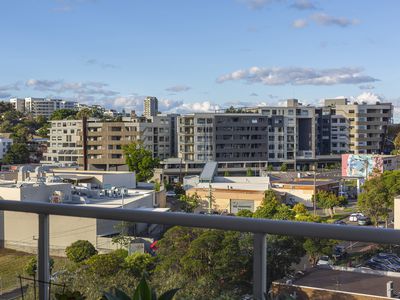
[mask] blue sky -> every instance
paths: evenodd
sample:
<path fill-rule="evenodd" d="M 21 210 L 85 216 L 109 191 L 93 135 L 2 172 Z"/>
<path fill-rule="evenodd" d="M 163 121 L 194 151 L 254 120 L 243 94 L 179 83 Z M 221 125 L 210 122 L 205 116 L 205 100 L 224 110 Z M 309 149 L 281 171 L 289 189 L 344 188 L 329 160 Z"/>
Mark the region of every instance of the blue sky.
<path fill-rule="evenodd" d="M 83 102 L 101 104 L 110 107 L 142 110 L 141 100 L 147 95 L 158 96 L 162 110 L 176 111 L 205 110 L 232 105 L 279 104 L 282 99 L 295 97 L 306 103 L 317 103 L 323 98 L 345 96 L 368 101 L 379 99 L 400 104 L 399 77 L 400 29 L 400 1 L 394 0 L 313 1 L 309 0 L 162 0 L 154 1 L 120 0 L 1 0 L 0 5 L 1 16 L 0 21 L 0 100 L 12 97 L 45 96 L 72 99 Z"/>

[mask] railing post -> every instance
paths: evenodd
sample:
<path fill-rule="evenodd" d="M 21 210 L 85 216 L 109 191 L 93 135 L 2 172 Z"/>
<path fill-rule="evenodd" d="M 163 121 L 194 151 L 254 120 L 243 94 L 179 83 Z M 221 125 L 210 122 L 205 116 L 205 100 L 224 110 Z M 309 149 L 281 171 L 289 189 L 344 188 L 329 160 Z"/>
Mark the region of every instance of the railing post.
<path fill-rule="evenodd" d="M 267 250 L 266 233 L 254 233 L 254 240 L 253 245 L 254 249 L 253 260 L 253 295 L 255 300 L 262 300 L 266 299 L 267 287 Z"/>
<path fill-rule="evenodd" d="M 49 266 L 50 268 L 49 249 L 49 215 L 45 214 L 39 214 L 39 228 L 38 251 L 38 268 L 39 290 L 39 300 L 45 300 L 49 299 L 49 287 L 50 273 Z"/>

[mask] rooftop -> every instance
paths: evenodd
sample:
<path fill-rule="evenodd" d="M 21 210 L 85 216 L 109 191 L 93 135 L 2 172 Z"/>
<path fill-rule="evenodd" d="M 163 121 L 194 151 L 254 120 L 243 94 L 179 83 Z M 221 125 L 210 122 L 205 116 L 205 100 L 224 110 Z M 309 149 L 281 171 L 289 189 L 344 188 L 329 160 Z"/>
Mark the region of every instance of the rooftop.
<path fill-rule="evenodd" d="M 311 272 L 300 278 L 293 281 L 294 285 L 341 291 L 380 296 L 386 296 L 386 285 L 388 281 L 393 281 L 395 290 L 400 289 L 400 277 L 396 277 L 361 273 L 348 271 L 342 271 L 320 268 L 314 268 Z"/>

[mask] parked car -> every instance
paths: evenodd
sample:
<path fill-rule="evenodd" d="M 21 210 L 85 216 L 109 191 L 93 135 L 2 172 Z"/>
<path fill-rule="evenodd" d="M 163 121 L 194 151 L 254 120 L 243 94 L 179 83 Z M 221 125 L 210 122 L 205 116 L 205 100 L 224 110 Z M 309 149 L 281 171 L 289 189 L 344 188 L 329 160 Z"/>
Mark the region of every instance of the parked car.
<path fill-rule="evenodd" d="M 349 218 L 349 221 L 352 222 L 357 222 L 358 220 L 358 218 L 363 217 L 365 216 L 361 213 L 352 213 Z"/>
<path fill-rule="evenodd" d="M 369 217 L 361 216 L 363 217 L 359 217 L 357 221 L 358 225 L 362 226 L 366 226 L 371 224 L 371 221 Z"/>
<path fill-rule="evenodd" d="M 330 265 L 330 260 L 328 256 L 321 256 L 318 261 L 317 264 L 318 265 Z"/>

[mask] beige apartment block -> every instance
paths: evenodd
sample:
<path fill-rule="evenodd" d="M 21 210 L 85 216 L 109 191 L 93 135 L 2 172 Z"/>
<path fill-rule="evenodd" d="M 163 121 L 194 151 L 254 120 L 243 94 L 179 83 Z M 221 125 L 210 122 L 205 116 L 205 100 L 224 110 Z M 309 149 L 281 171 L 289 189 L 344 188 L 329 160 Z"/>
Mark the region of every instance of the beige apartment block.
<path fill-rule="evenodd" d="M 47 164 L 61 163 L 62 164 L 77 164 L 79 158 L 82 158 L 83 154 L 82 127 L 82 120 L 60 120 L 58 121 L 50 121 L 51 126 L 49 131 L 49 139 L 47 151 L 43 156 L 42 163 Z"/>
<path fill-rule="evenodd" d="M 83 168 L 91 170 L 127 170 L 126 160 L 123 153 L 123 146 L 138 142 L 143 144 L 146 149 L 152 152 L 153 156 L 161 160 L 172 157 L 176 155 L 176 115 L 166 115 L 161 114 L 147 118 L 135 116 L 122 118 L 122 121 L 104 121 L 92 118 L 85 120 L 73 120 L 51 121 L 50 136 L 49 146 L 42 163 L 49 164 L 59 163 L 64 164 L 78 165 Z"/>
<path fill-rule="evenodd" d="M 355 154 L 381 154 L 388 126 L 392 122 L 393 106 L 391 103 L 379 103 L 374 104 L 358 103 L 349 104 L 346 99 L 325 99 L 325 105 L 330 106 L 334 109 L 336 115 L 343 116 L 347 121 L 349 128 L 349 152 Z"/>

